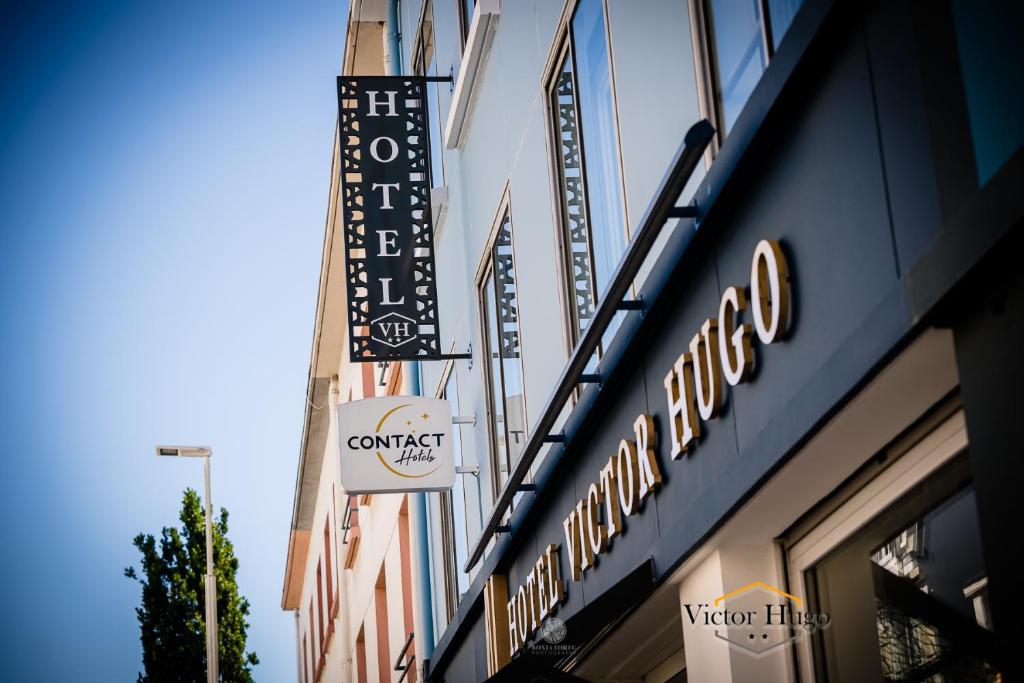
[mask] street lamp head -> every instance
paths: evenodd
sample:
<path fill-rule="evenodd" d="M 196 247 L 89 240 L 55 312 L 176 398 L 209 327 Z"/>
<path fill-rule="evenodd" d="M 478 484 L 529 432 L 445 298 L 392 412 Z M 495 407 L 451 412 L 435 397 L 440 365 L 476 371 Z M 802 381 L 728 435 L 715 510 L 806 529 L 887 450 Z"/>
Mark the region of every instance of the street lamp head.
<path fill-rule="evenodd" d="M 157 456 L 174 457 L 210 457 L 212 454 L 212 448 L 201 446 L 171 446 L 159 445 L 155 447 Z"/>

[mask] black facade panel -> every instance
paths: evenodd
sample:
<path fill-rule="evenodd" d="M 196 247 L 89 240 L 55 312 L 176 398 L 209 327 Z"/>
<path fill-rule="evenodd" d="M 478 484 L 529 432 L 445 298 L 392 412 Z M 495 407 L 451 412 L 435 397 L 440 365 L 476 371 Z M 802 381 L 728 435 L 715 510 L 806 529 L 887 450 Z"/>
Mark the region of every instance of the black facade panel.
<path fill-rule="evenodd" d="M 535 551 L 531 556 L 521 558 L 523 562 L 534 562 L 542 551 L 549 543 L 560 545 L 562 580 L 567 582 L 569 573 L 562 523 L 565 516 L 585 492 L 577 490 L 570 468 L 558 480 L 557 486 L 552 487 L 549 495 L 545 495 L 539 503 L 538 513 L 530 523 L 531 535 L 534 540 Z M 576 613 L 584 607 L 584 592 L 569 584 L 565 594 L 566 602 L 558 609 L 567 613 Z M 512 591 L 515 587 L 510 581 L 508 590 Z"/>
<path fill-rule="evenodd" d="M 897 281 L 866 54 L 860 31 L 853 27 L 835 48 L 829 68 L 819 67 L 816 82 L 807 84 L 803 100 L 774 118 L 777 126 L 764 132 L 764 139 L 750 160 L 760 163 L 742 174 L 730 192 L 729 213 L 716 213 L 716 222 L 701 227 L 721 233 L 716 251 L 722 285 L 750 283 L 750 257 L 759 238 L 781 239 L 792 270 L 795 321 L 787 342 L 757 349 L 757 378 L 733 392 L 739 448 L 744 451 L 757 441 L 762 430 L 803 388 L 809 378 L 825 366 L 836 349 L 857 330 Z"/>
<path fill-rule="evenodd" d="M 925 74 L 919 61 L 937 38 L 916 7 L 901 0 L 895 3 L 841 4 L 811 45 L 740 159 L 727 139 L 720 158 L 733 173 L 716 191 L 714 204 L 670 275 L 669 284 L 644 317 L 641 331 L 589 414 L 510 543 L 483 563 L 487 571 L 507 572 L 510 592 L 516 590 L 548 543 L 558 544 L 568 597 L 555 616 L 611 622 L 621 614 L 599 615 L 601 598 L 639 564 L 652 557 L 654 580 L 663 580 L 836 411 L 926 323 L 954 324 L 987 560 L 992 565 L 993 602 L 1011 599 L 1016 511 L 1012 501 L 1022 485 L 1016 464 L 1022 440 L 1019 411 L 1007 398 L 1018 394 L 1024 374 L 1016 347 L 1024 331 L 1024 280 L 1011 258 L 992 267 L 1016 273 L 1005 281 L 956 285 L 1024 213 L 1013 187 L 1024 173 L 1021 153 L 992 181 L 984 199 L 974 192 L 952 199 L 940 196 L 950 184 L 951 158 L 936 159 L 934 70 Z M 723 414 L 702 425 L 702 437 L 692 452 L 672 461 L 664 378 L 706 318 L 716 318 L 723 287 L 748 287 L 754 246 L 762 239 L 780 240 L 789 262 L 793 287 L 794 321 L 788 338 L 767 347 L 754 340 L 757 369 L 749 382 L 727 389 Z M 572 582 L 562 523 L 624 438 L 632 439 L 633 422 L 643 411 L 655 416 L 663 488 L 636 514 L 623 520 L 625 531 L 580 582 Z M 448 666 L 453 673 L 484 636 L 480 618 Z M 968 316 L 958 315 L 964 298 L 991 291 L 1007 293 Z M 1006 605 L 996 610 L 997 628 L 1005 629 L 1014 611 Z M 685 232 L 672 235 L 665 254 L 691 240 Z M 978 207 L 973 221 L 949 207 Z M 1020 254 L 1019 239 L 1003 251 Z"/>
<path fill-rule="evenodd" d="M 728 501 L 718 501 L 716 505 L 699 502 L 737 457 L 735 417 L 731 402 L 727 402 L 723 415 L 702 425 L 702 436 L 697 446 L 678 460 L 671 459 L 671 432 L 667 417 L 667 395 L 663 382 L 680 354 L 689 351 L 689 342 L 707 318 L 717 318 L 721 291 L 713 258 L 709 256 L 705 261 L 684 268 L 677 275 L 673 289 L 678 295 L 665 301 L 655 313 L 657 334 L 644 354 L 646 369 L 646 386 L 648 401 L 656 418 L 660 446 L 657 451 L 665 483 L 656 500 L 660 534 L 679 525 L 707 527 L 716 520 L 716 510 L 726 509 Z M 751 251 L 738 257 L 748 264 Z M 653 524 L 654 520 L 645 518 L 644 523 Z M 740 284 L 746 286 L 746 275 Z"/>
<path fill-rule="evenodd" d="M 585 497 L 591 482 L 600 485 L 600 470 L 616 452 L 620 439 L 634 440 L 633 425 L 636 418 L 648 410 L 642 377 L 638 365 L 623 383 L 606 387 L 616 406 L 596 427 L 592 438 L 577 451 L 573 472 L 573 482 L 579 498 Z M 656 512 L 649 498 L 639 512 L 623 520 L 626 533 L 612 540 L 611 551 L 598 556 L 596 564 L 584 574 L 584 582 L 569 582 L 566 593 L 582 593 L 585 605 L 591 603 L 635 568 L 640 559 L 649 557 L 651 545 L 657 541 L 657 529 Z M 561 537 L 563 568 L 568 568 L 568 549 L 562 533 Z M 564 519 L 571 510 L 554 511 L 557 518 Z"/>
<path fill-rule="evenodd" d="M 1024 437 L 1024 422 L 1021 418 L 1021 388 L 1024 384 L 1024 357 L 1019 350 L 1024 336 L 1024 275 L 1017 257 L 1024 245 L 1019 226 L 1015 235 L 1002 243 L 1001 254 L 987 261 L 973 279 L 967 281 L 956 296 L 962 315 L 954 326 L 954 337 L 966 419 L 970 440 L 970 464 L 977 494 L 977 507 L 986 566 L 988 571 L 990 602 L 1005 680 L 1016 680 L 1021 670 L 1018 654 L 1021 630 L 1019 615 L 1022 602 L 1017 582 L 1020 572 L 1019 545 L 1009 539 L 1019 538 L 1021 515 L 1019 496 L 1024 487 L 1024 469 L 1020 462 Z"/>
<path fill-rule="evenodd" d="M 907 273 L 935 238 L 943 224 L 932 149 L 934 138 L 929 127 L 919 59 L 921 48 L 916 37 L 915 23 L 909 1 L 874 3 L 865 20 L 865 34 L 877 111 L 878 128 L 886 174 L 894 237 L 901 275 Z"/>

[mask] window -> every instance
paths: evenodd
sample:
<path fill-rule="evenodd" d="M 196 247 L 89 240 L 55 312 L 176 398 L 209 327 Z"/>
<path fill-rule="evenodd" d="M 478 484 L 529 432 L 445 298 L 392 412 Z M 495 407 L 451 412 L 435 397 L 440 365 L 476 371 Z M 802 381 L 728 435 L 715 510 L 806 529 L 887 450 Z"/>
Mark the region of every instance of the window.
<path fill-rule="evenodd" d="M 475 7 L 475 0 L 455 0 L 458 5 L 459 22 L 462 40 L 464 45 L 469 33 Z"/>
<path fill-rule="evenodd" d="M 617 120 L 614 103 L 611 59 L 603 0 L 580 0 L 570 20 L 566 43 L 549 91 L 554 127 L 563 230 L 568 274 L 573 337 L 583 330 L 593 315 L 598 300 L 607 286 L 628 242 L 619 151 Z M 614 325 L 609 327 L 606 337 L 614 333 Z"/>
<path fill-rule="evenodd" d="M 1024 24 L 1024 8 L 1017 2 L 972 3 L 965 0 L 954 0 L 951 4 L 952 22 L 955 30 L 957 51 L 979 186 L 987 183 L 1024 143 L 1024 99 L 1020 85 L 1020 65 L 1024 59 L 1024 49 L 1020 37 Z"/>
<path fill-rule="evenodd" d="M 469 578 L 462 569 L 468 557 L 470 514 L 474 516 L 474 525 L 479 526 L 480 509 L 479 476 L 467 473 L 457 476 L 456 484 L 451 490 L 440 494 L 440 505 L 443 517 L 441 525 L 441 536 L 445 562 L 443 570 L 446 595 L 446 620 L 451 620 L 463 595 L 468 590 Z M 457 376 L 454 365 L 451 365 L 441 398 L 449 400 L 454 415 L 460 415 Z M 453 438 L 454 459 L 456 468 L 469 468 L 476 464 L 468 460 L 464 451 L 459 426 L 455 424 Z"/>
<path fill-rule="evenodd" d="M 815 666 L 819 678 L 834 681 L 1001 680 L 993 662 L 994 645 L 988 608 L 986 573 L 981 551 L 974 491 L 964 452 L 916 488 L 895 502 L 807 572 L 807 585 L 816 610 L 830 613 L 832 625 L 816 635 Z"/>
<path fill-rule="evenodd" d="M 690 0 L 691 27 L 695 31 L 694 46 L 700 53 L 695 63 L 702 64 L 702 114 L 714 123 L 721 139 L 731 129 L 767 66 L 770 59 L 792 21 L 803 0 Z"/>
<path fill-rule="evenodd" d="M 499 492 L 526 443 L 527 437 L 524 388 L 512 237 L 512 224 L 509 207 L 506 200 L 492 248 L 489 252 L 480 287 L 480 300 L 484 325 L 484 346 L 489 352 L 489 361 L 485 366 L 489 391 L 489 427 L 493 457 L 493 483 Z"/>
<path fill-rule="evenodd" d="M 439 97 L 440 93 L 439 83 L 426 83 L 428 124 L 429 132 L 429 148 L 431 172 L 431 187 L 444 186 L 442 150 L 442 126 Z M 434 34 L 433 3 L 428 0 L 422 14 L 422 22 L 417 43 L 417 49 L 414 59 L 414 74 L 433 77 L 439 76 L 436 57 Z"/>

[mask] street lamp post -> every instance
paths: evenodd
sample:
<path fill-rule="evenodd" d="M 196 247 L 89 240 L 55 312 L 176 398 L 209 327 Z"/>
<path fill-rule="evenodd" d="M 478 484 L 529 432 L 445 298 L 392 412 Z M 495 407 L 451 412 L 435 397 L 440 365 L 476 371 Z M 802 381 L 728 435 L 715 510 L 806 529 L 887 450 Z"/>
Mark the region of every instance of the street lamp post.
<path fill-rule="evenodd" d="M 202 457 L 204 466 L 206 565 L 205 590 L 205 599 L 207 670 L 207 683 L 218 683 L 219 676 L 217 621 L 216 583 L 213 567 L 213 546 L 210 461 L 212 449 L 208 447 L 174 446 L 156 446 L 157 456 L 174 457 Z"/>

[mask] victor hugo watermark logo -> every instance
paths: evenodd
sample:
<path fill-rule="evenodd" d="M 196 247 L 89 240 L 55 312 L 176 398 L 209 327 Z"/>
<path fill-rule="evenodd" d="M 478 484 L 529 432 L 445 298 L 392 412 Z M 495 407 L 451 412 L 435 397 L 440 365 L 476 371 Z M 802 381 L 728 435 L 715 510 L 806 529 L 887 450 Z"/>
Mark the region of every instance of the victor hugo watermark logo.
<path fill-rule="evenodd" d="M 764 656 L 788 646 L 818 630 L 831 626 L 831 615 L 825 612 L 808 611 L 802 599 L 763 582 L 757 581 L 703 603 L 684 603 L 684 620 L 694 627 L 713 630 L 714 636 L 724 644 L 756 657 Z"/>

